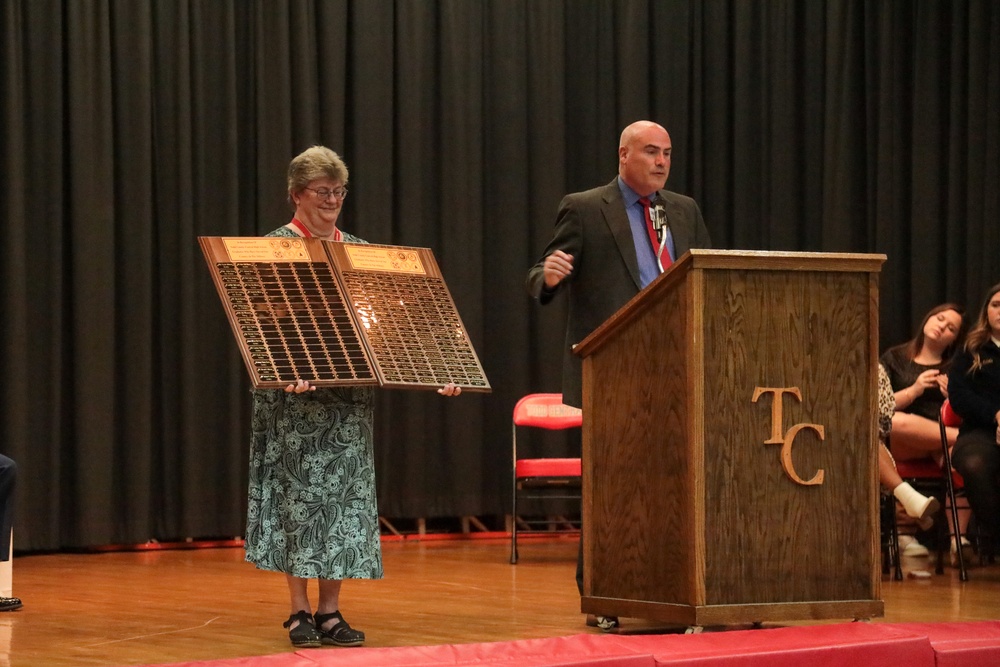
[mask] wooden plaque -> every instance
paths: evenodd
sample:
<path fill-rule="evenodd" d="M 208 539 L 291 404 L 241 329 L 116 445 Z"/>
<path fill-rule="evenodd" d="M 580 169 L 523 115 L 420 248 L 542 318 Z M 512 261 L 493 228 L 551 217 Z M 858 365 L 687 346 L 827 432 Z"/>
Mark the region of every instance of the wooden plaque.
<path fill-rule="evenodd" d="M 430 248 L 327 242 L 316 239 L 281 237 L 199 237 L 199 242 L 255 388 L 281 388 L 302 378 L 317 386 L 375 385 L 392 388 L 438 388 L 451 381 L 468 391 L 491 391 L 489 384 Z"/>

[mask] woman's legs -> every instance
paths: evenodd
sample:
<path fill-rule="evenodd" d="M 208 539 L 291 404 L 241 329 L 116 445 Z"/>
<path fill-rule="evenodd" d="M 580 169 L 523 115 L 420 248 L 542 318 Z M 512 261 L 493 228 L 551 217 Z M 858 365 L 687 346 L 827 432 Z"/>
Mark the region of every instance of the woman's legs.
<path fill-rule="evenodd" d="M 317 614 L 328 614 L 339 610 L 339 595 L 343 580 L 319 579 L 319 605 L 317 609 Z"/>
<path fill-rule="evenodd" d="M 323 643 L 330 643 L 341 646 L 354 646 L 362 644 L 365 639 L 364 633 L 349 626 L 339 612 L 339 596 L 343 580 L 335 579 L 319 579 L 319 604 L 315 614 L 312 613 L 308 595 L 308 580 L 286 574 L 286 581 L 290 592 L 291 612 L 292 617 L 301 612 L 308 614 L 311 626 L 314 618 L 316 628 L 309 627 L 309 632 L 314 633 L 318 630 L 323 634 L 315 634 L 315 645 L 319 645 L 321 638 Z M 291 634 L 300 624 L 300 620 L 290 618 L 287 626 Z M 303 637 L 292 636 L 293 644 L 305 646 Z"/>
<path fill-rule="evenodd" d="M 330 614 L 339 610 L 339 595 L 343 580 L 319 579 L 319 604 L 315 614 Z M 285 574 L 290 594 L 291 606 L 291 615 L 304 610 L 312 615 L 312 609 L 308 595 L 308 580 Z M 295 621 L 291 628 L 297 625 L 299 621 Z"/>
<path fill-rule="evenodd" d="M 1000 486 L 998 486 L 998 474 L 1000 474 L 1000 448 L 995 441 L 995 432 L 976 430 L 963 433 L 958 440 L 952 458 L 954 467 L 962 475 L 969 503 L 978 523 L 988 531 L 994 539 L 1000 535 Z"/>
<path fill-rule="evenodd" d="M 885 446 L 880 441 L 878 456 L 879 478 L 880 484 L 886 489 L 891 492 L 903 482 L 896 469 L 892 456 Z"/>
<path fill-rule="evenodd" d="M 286 581 L 289 589 L 291 606 L 290 613 L 295 614 L 300 611 L 304 611 L 311 614 L 311 605 L 308 598 L 307 579 L 296 577 L 286 573 Z M 298 626 L 298 621 L 294 621 L 290 628 Z"/>
<path fill-rule="evenodd" d="M 319 579 L 319 606 L 315 615 L 316 624 L 323 636 L 323 643 L 339 646 L 358 646 L 364 643 L 365 635 L 362 631 L 354 629 L 348 624 L 339 610 L 339 595 L 341 588 L 342 580 L 335 580 Z"/>
<path fill-rule="evenodd" d="M 928 520 L 926 526 L 920 521 L 921 528 L 925 529 L 929 528 L 931 519 L 938 510 L 940 506 L 937 500 L 932 497 L 925 496 L 917 491 L 909 484 L 903 481 L 896 468 L 892 456 L 885 446 L 880 443 L 879 448 L 879 474 L 880 484 L 893 493 L 893 494 L 903 507 L 907 515 L 918 520 L 923 519 Z"/>
<path fill-rule="evenodd" d="M 286 582 L 289 587 L 291 612 L 289 618 L 284 625 L 289 631 L 289 638 L 292 644 L 297 647 L 318 647 L 322 645 L 322 639 L 314 624 L 307 588 L 308 580 L 286 574 Z"/>
<path fill-rule="evenodd" d="M 901 412 L 895 412 L 892 419 L 891 441 L 893 456 L 899 460 L 910 460 L 928 457 L 938 460 L 942 459 L 941 449 L 940 428 L 937 422 L 918 415 Z M 947 426 L 946 431 L 949 447 L 954 447 L 959 429 Z"/>

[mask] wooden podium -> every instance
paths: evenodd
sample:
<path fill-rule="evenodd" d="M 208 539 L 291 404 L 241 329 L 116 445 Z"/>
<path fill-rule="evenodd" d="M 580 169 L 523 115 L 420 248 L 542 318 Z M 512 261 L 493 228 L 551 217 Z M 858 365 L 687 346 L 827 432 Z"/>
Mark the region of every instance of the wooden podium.
<path fill-rule="evenodd" d="M 583 359 L 583 504 L 584 574 L 583 612 L 697 626 L 777 621 L 881 616 L 876 442 L 878 315 L 878 274 L 885 255 L 691 250 L 574 349 Z"/>

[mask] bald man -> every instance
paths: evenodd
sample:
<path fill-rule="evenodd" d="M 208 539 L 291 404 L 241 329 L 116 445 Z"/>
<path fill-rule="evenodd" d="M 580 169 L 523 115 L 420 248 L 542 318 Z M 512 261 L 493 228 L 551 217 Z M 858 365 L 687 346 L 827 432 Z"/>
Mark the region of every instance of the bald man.
<path fill-rule="evenodd" d="M 543 305 L 549 303 L 560 291 L 566 291 L 569 304 L 564 352 L 562 387 L 564 403 L 582 408 L 582 363 L 572 352 L 572 346 L 582 340 L 661 273 L 646 221 L 646 213 L 640 198 L 654 199 L 657 192 L 663 203 L 669 228 L 666 246 L 669 260 L 661 255 L 662 264 L 667 265 L 691 248 L 711 247 L 710 237 L 699 208 L 693 199 L 663 189 L 670 172 L 672 147 L 669 134 L 662 126 L 650 121 L 638 121 L 625 128 L 620 137 L 618 176 L 605 186 L 565 196 L 559 206 L 554 235 L 539 261 L 529 270 L 526 283 L 529 293 Z"/>
<path fill-rule="evenodd" d="M 672 145 L 669 135 L 663 127 L 651 121 L 637 121 L 622 130 L 618 152 L 618 176 L 605 186 L 565 196 L 559 206 L 554 235 L 539 260 L 528 272 L 526 283 L 529 293 L 543 305 L 549 303 L 560 291 L 566 291 L 569 304 L 564 351 L 562 389 L 564 403 L 582 408 L 582 363 L 572 352 L 572 346 L 582 340 L 659 275 L 660 265 L 667 266 L 689 249 L 711 247 L 710 237 L 699 208 L 693 199 L 663 189 L 670 172 Z M 657 194 L 666 214 L 668 226 L 665 253 L 659 255 L 660 245 L 654 245 L 643 199 L 654 200 Z M 609 631 L 618 624 L 618 618 L 588 616 L 587 623 Z M 583 550 L 581 541 L 576 574 L 578 590 L 583 593 Z"/>

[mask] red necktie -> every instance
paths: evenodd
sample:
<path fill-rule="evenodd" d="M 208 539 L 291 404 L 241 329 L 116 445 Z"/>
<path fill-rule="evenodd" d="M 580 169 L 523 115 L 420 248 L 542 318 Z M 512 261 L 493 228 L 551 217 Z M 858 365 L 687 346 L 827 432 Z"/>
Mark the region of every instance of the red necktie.
<path fill-rule="evenodd" d="M 651 202 L 649 198 L 645 197 L 641 197 L 638 201 L 643 205 L 645 218 L 648 234 L 652 244 L 653 251 L 655 257 L 660 248 L 660 243 L 657 237 L 657 233 L 653 226 L 651 214 Z M 668 248 L 664 244 L 662 255 L 660 255 L 660 263 L 665 271 L 672 263 Z"/>

